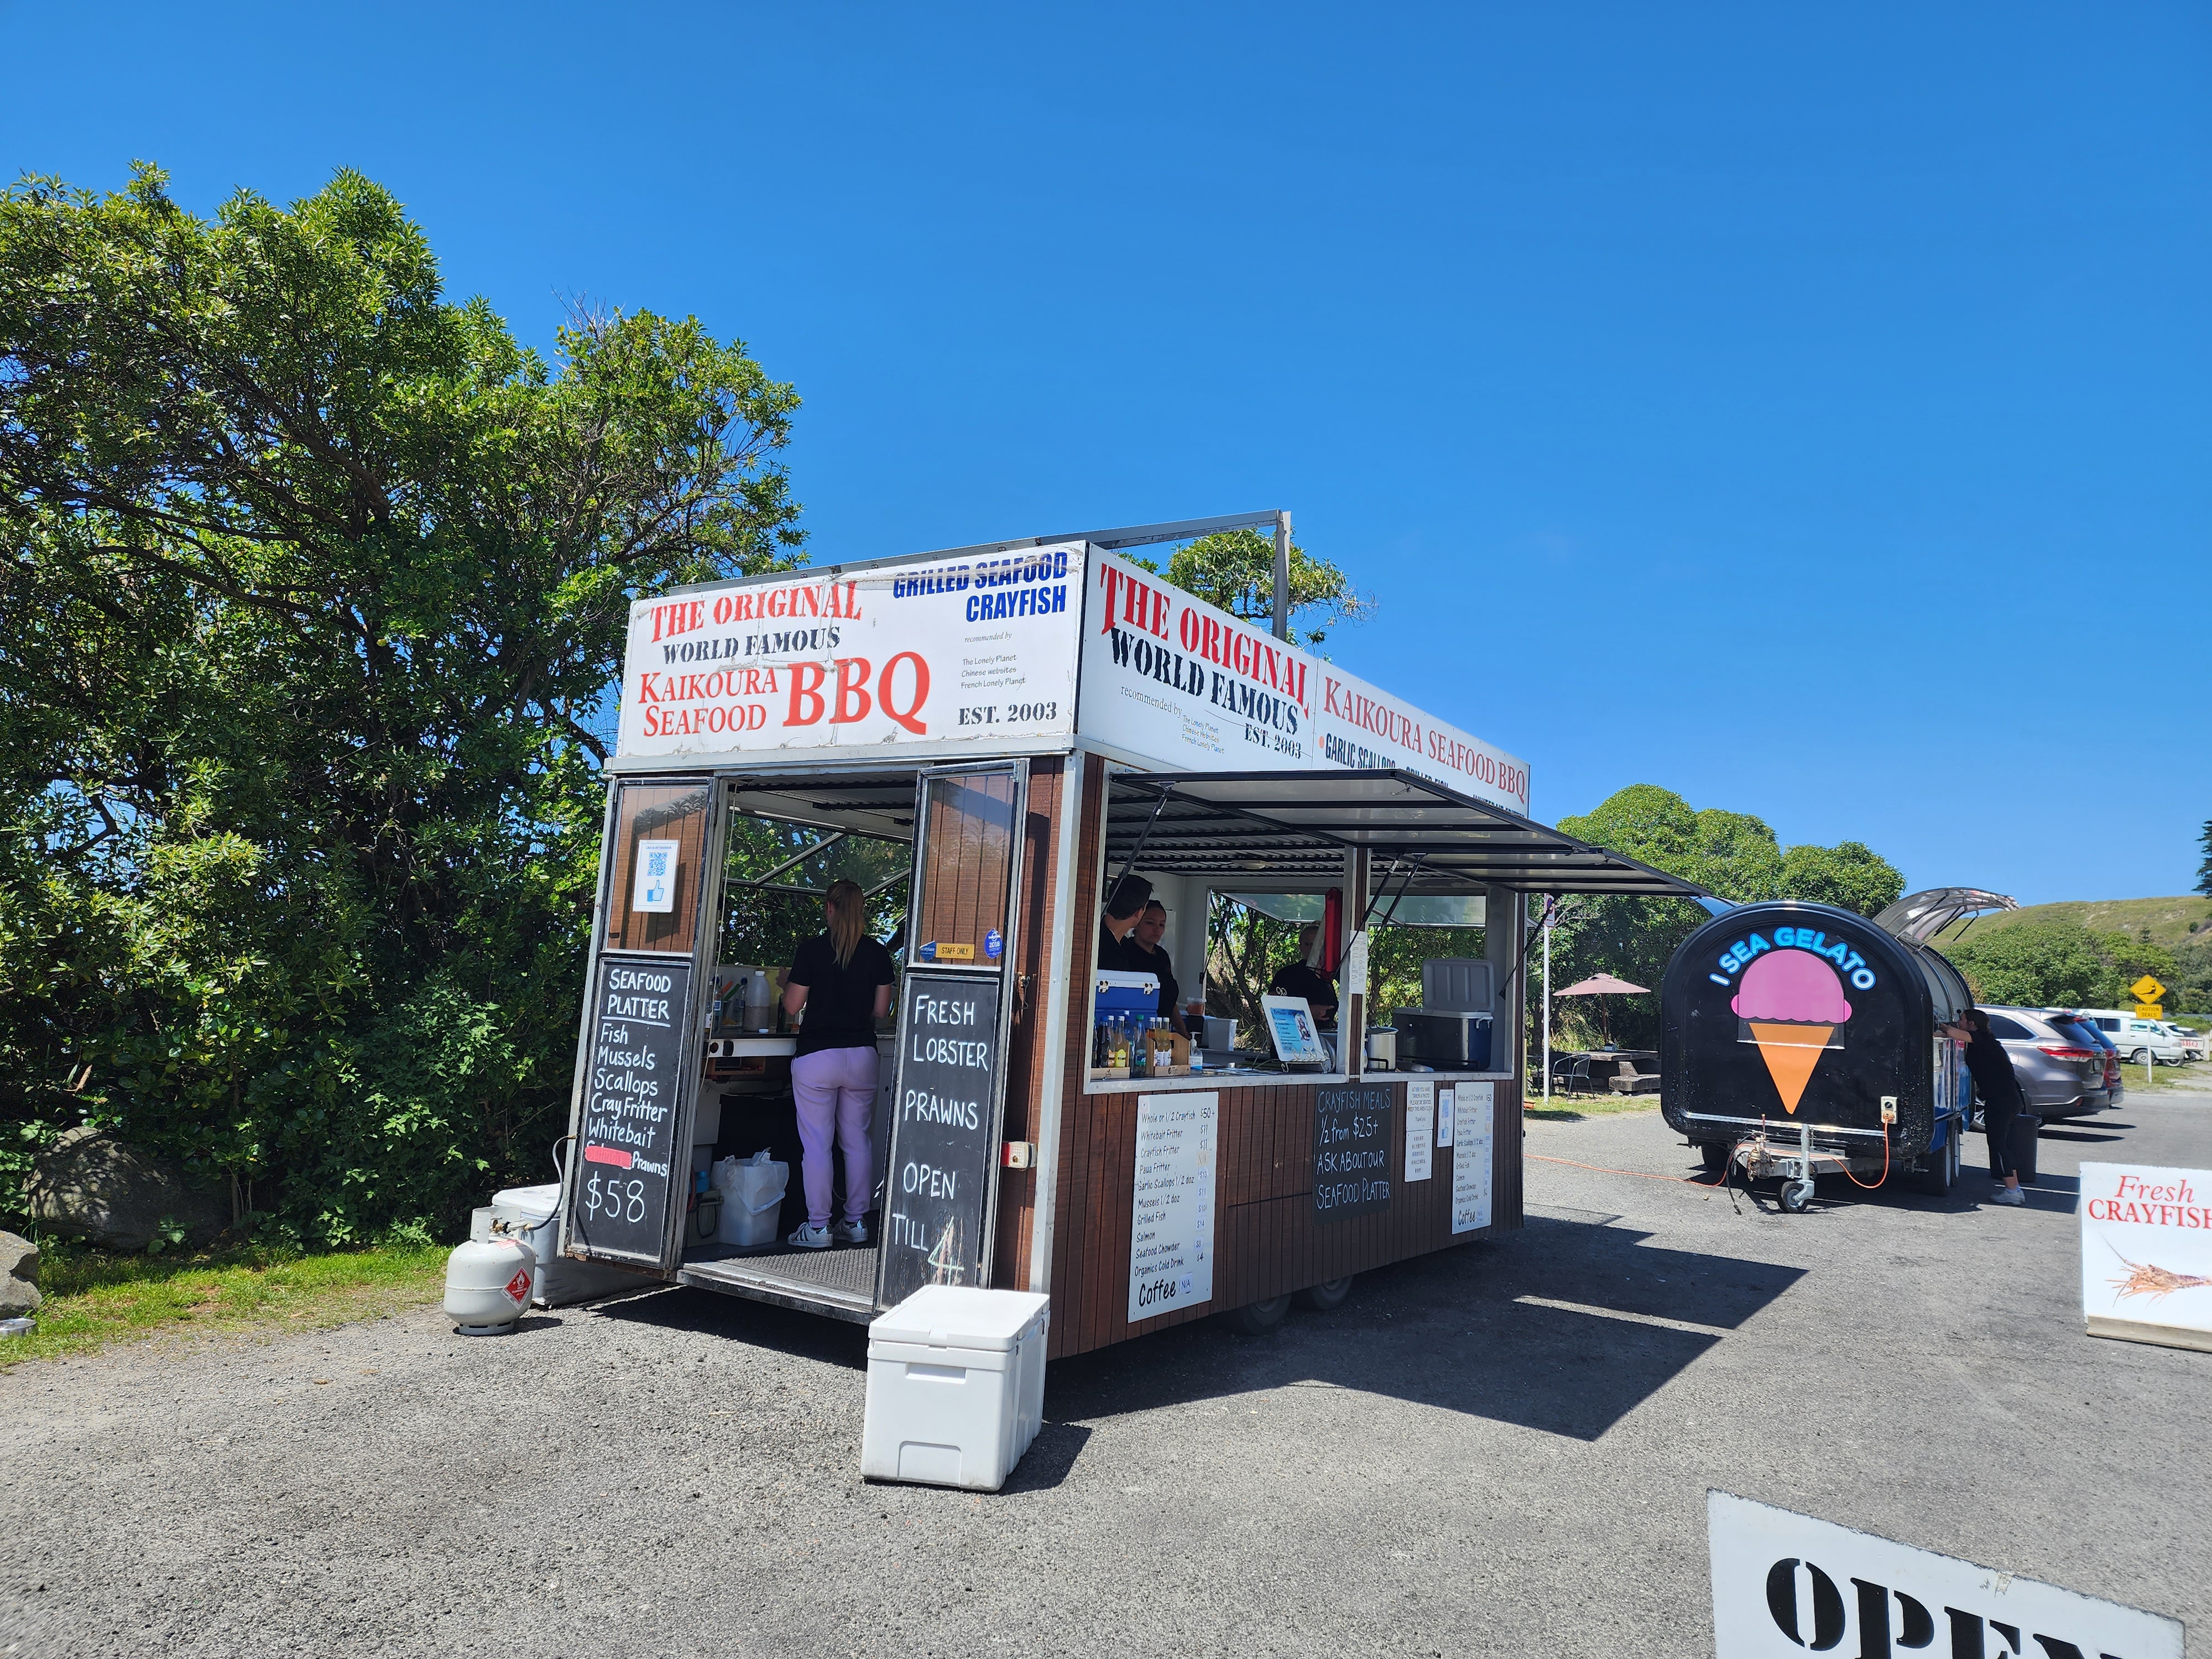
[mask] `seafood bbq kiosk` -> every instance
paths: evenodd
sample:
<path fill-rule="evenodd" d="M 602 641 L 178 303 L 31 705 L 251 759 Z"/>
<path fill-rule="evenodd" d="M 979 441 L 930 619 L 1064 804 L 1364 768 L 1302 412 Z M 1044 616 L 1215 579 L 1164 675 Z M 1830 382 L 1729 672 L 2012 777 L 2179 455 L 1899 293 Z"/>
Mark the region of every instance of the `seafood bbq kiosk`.
<path fill-rule="evenodd" d="M 573 1102 L 560 1246 L 568 1255 L 837 1318 L 865 1322 L 929 1282 L 1048 1291 L 1055 1358 L 1218 1312 L 1272 1323 L 1295 1292 L 1332 1302 L 1358 1272 L 1522 1224 L 1521 996 L 1528 893 L 1693 893 L 1684 883 L 1531 821 L 1524 763 L 1172 586 L 1122 551 L 1247 526 L 1288 535 L 1288 514 L 1273 514 L 1037 538 L 717 583 L 636 602 L 632 610 Z M 780 965 L 733 955 L 753 906 L 814 900 L 840 874 L 859 881 L 887 922 L 899 978 L 879 1075 L 872 1243 L 822 1251 L 739 1249 L 701 1237 L 692 1198 L 714 1155 L 754 1152 L 766 1115 L 786 1114 L 792 1039 L 765 1006 Z M 1140 1079 L 1103 1061 L 1096 961 L 1102 895 L 1126 871 L 1146 876 L 1170 911 L 1179 1001 L 1204 996 L 1207 910 L 1215 896 L 1335 927 L 1345 993 L 1328 1069 L 1298 1073 L 1252 1050 L 1182 1049 Z M 1443 964 L 1459 991 L 1449 1030 L 1489 1029 L 1462 1058 L 1370 1063 L 1367 930 L 1385 921 L 1482 927 L 1486 955 Z"/>

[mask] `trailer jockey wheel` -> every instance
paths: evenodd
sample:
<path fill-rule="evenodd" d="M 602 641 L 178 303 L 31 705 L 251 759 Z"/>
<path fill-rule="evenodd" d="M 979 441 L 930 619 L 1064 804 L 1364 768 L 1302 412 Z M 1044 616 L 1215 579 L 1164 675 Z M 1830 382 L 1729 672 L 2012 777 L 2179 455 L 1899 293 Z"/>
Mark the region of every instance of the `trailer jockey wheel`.
<path fill-rule="evenodd" d="M 1781 1192 L 1780 1200 L 1783 1208 L 1790 1214 L 1803 1213 L 1815 1191 L 1814 1183 L 1810 1178 L 1785 1182 Z"/>
<path fill-rule="evenodd" d="M 1295 1299 L 1302 1307 L 1316 1311 L 1326 1311 L 1340 1306 L 1347 1297 L 1354 1276 L 1348 1275 L 1304 1289 L 1295 1293 Z"/>
<path fill-rule="evenodd" d="M 1292 1297 L 1286 1294 L 1247 1305 L 1234 1310 L 1227 1316 L 1232 1327 L 1246 1334 L 1256 1336 L 1272 1334 L 1285 1322 Z"/>

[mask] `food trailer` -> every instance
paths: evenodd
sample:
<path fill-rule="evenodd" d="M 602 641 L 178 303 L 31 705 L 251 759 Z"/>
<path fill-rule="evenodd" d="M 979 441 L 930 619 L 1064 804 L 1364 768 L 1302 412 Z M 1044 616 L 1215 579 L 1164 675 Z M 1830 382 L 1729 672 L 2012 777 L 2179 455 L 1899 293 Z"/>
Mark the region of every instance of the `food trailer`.
<path fill-rule="evenodd" d="M 1129 550 L 1246 526 L 1287 532 L 1287 514 L 1044 537 L 731 580 L 636 601 L 632 610 L 574 1091 L 560 1246 L 567 1255 L 831 1317 L 865 1322 L 932 1282 L 1048 1292 L 1053 1358 L 1220 1312 L 1265 1328 L 1299 1294 L 1326 1305 L 1360 1272 L 1522 1224 L 1522 970 L 1529 893 L 1691 894 L 1688 884 L 1532 821 L 1526 763 L 1310 653 L 1170 586 Z M 790 1035 L 768 1001 L 783 963 L 772 927 L 818 933 L 821 892 L 840 876 L 862 886 L 897 968 L 892 1013 L 880 1034 L 871 1242 L 829 1250 L 732 1247 L 701 1236 L 693 1197 L 714 1158 L 791 1149 Z M 1139 1076 L 1100 1037 L 1127 988 L 1096 972 L 1102 896 L 1126 872 L 1146 876 L 1171 916 L 1170 953 L 1183 1000 L 1206 994 L 1208 917 L 1218 902 L 1326 923 L 1344 994 L 1322 1070 L 1289 1070 L 1265 1042 L 1164 1047 Z M 1367 942 L 1383 925 L 1481 927 L 1481 956 L 1452 966 L 1454 1028 L 1486 996 L 1492 1041 L 1462 1062 L 1369 1062 Z"/>
<path fill-rule="evenodd" d="M 1781 1176 L 1783 1206 L 1797 1212 L 1809 1202 L 1817 1175 L 1840 1172 L 1867 1186 L 1907 1173 L 1926 1191 L 1947 1193 L 1957 1178 L 1970 1097 L 1960 1045 L 1940 1029 L 1962 1017 L 1972 998 L 1960 972 L 1924 941 L 1840 908 L 1785 900 L 1730 908 L 1700 927 L 1672 957 L 1662 985 L 1662 1112 L 1670 1126 L 1701 1148 L 1710 1170 L 1741 1167 L 1750 1179 Z"/>

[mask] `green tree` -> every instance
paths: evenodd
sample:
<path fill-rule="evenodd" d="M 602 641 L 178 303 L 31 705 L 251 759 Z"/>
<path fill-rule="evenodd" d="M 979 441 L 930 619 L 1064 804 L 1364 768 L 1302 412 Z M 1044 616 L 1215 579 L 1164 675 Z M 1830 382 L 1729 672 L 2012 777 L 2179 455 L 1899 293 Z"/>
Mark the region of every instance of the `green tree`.
<path fill-rule="evenodd" d="M 1846 841 L 1829 848 L 1810 844 L 1790 847 L 1783 854 L 1780 889 L 1782 896 L 1835 906 L 1872 917 L 1903 894 L 1905 884 L 1901 872 L 1860 842 Z"/>
<path fill-rule="evenodd" d="M 1966 978 L 1978 1003 L 2017 1006 L 2105 1006 L 2103 995 L 2112 988 L 2112 964 L 2100 952 L 2094 936 L 2076 923 L 2028 922 L 1973 932 L 1945 950 L 1945 954 Z"/>
<path fill-rule="evenodd" d="M 1249 528 L 1218 532 L 1175 548 L 1164 574 L 1170 582 L 1207 603 L 1265 629 L 1273 628 L 1274 544 L 1271 536 Z M 1372 601 L 1358 593 L 1346 573 L 1335 564 L 1312 557 L 1294 542 L 1290 550 L 1290 620 L 1292 641 L 1318 647 L 1335 625 L 1358 622 L 1372 611 Z M 1156 571 L 1158 566 L 1138 560 Z"/>
<path fill-rule="evenodd" d="M 2200 836 L 2200 848 L 2203 855 L 2200 863 L 2195 890 L 2200 894 L 2212 895 L 2212 820 L 2207 820 L 2203 825 Z"/>
<path fill-rule="evenodd" d="M 0 1111 L 12 1166 L 70 1121 L 94 1121 L 246 1184 L 307 1236 L 342 1240 L 404 1218 L 451 1218 L 492 1178 L 544 1170 L 568 1092 L 599 826 L 596 715 L 617 667 L 632 596 L 795 561 L 801 538 L 780 459 L 796 396 L 691 319 L 580 312 L 548 362 L 517 343 L 483 301 L 449 301 L 428 242 L 389 193 L 353 172 L 287 208 L 241 191 L 206 220 L 181 210 L 144 166 L 125 191 L 104 196 L 30 178 L 0 196 L 0 599 L 10 623 L 0 640 Z"/>

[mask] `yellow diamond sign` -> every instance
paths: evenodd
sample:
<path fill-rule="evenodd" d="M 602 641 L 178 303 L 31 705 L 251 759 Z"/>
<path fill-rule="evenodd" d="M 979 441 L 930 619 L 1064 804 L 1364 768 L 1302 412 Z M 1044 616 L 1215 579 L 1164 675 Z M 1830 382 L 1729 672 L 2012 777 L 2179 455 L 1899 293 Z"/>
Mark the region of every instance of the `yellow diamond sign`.
<path fill-rule="evenodd" d="M 2167 989 L 2166 986 L 2147 973 L 2129 988 L 2138 1003 L 2148 1004 L 2160 1001 Z"/>

